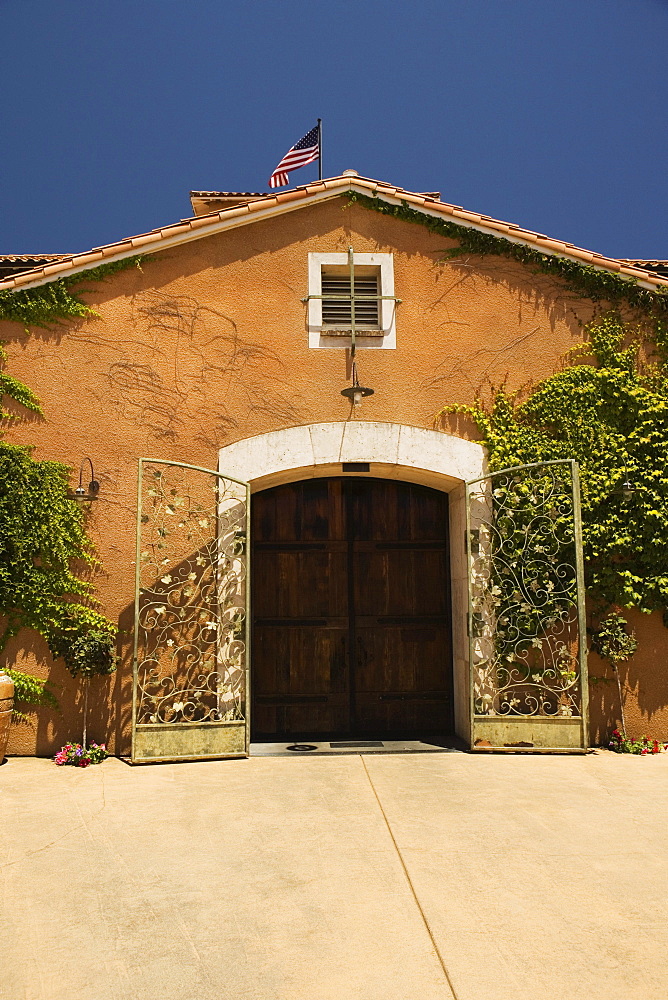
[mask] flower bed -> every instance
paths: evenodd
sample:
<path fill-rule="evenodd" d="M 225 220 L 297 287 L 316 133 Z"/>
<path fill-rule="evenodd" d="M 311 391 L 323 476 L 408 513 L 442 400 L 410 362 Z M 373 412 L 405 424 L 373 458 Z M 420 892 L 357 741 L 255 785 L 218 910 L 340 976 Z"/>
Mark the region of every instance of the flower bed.
<path fill-rule="evenodd" d="M 86 767 L 92 764 L 98 764 L 103 762 L 108 755 L 105 744 L 101 744 L 91 743 L 89 746 L 85 747 L 77 743 L 66 743 L 54 757 L 54 761 L 58 766 L 69 765 L 81 767 Z"/>
<path fill-rule="evenodd" d="M 618 753 L 627 753 L 640 755 L 655 754 L 663 752 L 668 748 L 668 744 L 662 743 L 656 740 L 651 740 L 644 736 L 637 740 L 626 737 L 624 733 L 617 729 L 612 732 L 612 737 L 608 744 L 608 749 Z"/>

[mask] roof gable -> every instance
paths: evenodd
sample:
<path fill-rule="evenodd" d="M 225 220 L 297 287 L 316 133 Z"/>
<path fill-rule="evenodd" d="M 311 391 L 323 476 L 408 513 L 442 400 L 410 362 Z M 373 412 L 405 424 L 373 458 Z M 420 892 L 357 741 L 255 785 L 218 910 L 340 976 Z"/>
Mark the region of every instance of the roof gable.
<path fill-rule="evenodd" d="M 252 195 L 248 201 L 189 219 L 82 253 L 69 256 L 0 281 L 0 290 L 15 290 L 33 287 L 97 267 L 101 264 L 141 254 L 149 254 L 257 221 L 269 219 L 350 193 L 378 199 L 390 206 L 405 206 L 424 215 L 525 246 L 544 254 L 565 258 L 607 272 L 635 280 L 640 287 L 656 291 L 668 288 L 668 278 L 657 271 L 640 268 L 637 263 L 613 259 L 487 216 L 468 211 L 459 206 L 446 204 L 432 194 L 418 194 L 346 171 L 343 175 L 309 184 L 276 194 Z"/>

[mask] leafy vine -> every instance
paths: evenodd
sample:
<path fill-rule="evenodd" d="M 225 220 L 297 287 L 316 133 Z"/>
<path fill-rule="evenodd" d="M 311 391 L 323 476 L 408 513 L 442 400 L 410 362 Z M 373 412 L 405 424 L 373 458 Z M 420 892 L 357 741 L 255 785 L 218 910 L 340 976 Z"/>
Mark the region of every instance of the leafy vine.
<path fill-rule="evenodd" d="M 610 606 L 635 607 L 646 613 L 661 609 L 668 627 L 668 339 L 664 323 L 655 319 L 653 345 L 641 342 L 642 330 L 624 323 L 618 314 L 605 314 L 586 327 L 590 340 L 572 351 L 572 365 L 542 381 L 523 401 L 502 386 L 494 390 L 490 404 L 479 399 L 472 405 L 457 405 L 443 409 L 438 417 L 454 412 L 468 414 L 478 427 L 488 451 L 490 471 L 552 459 L 573 458 L 579 462 L 581 476 L 583 541 L 587 587 L 601 614 Z"/>
<path fill-rule="evenodd" d="M 111 673 L 115 668 L 114 650 L 117 628 L 112 622 L 92 606 L 93 586 L 73 570 L 73 565 L 97 566 L 93 545 L 86 533 L 84 513 L 78 503 L 67 496 L 69 469 L 59 462 L 33 459 L 30 447 L 0 440 L 0 481 L 4 484 L 0 496 L 0 612 L 5 620 L 0 636 L 0 655 L 11 638 L 24 628 L 32 628 L 44 637 L 54 658 L 62 657 L 73 676 Z M 87 272 L 17 292 L 0 292 L 0 319 L 19 322 L 26 326 L 48 327 L 69 318 L 97 315 L 79 296 L 87 289 L 70 290 L 84 280 L 97 281 L 129 266 L 140 266 L 141 256 L 102 265 Z M 3 407 L 5 396 L 34 414 L 43 415 L 37 396 L 24 383 L 0 369 L 0 421 L 7 423 L 18 418 Z M 8 670 L 15 682 L 16 700 L 23 704 L 57 706 L 56 698 L 44 681 L 13 668 Z M 5 365 L 8 355 L 0 346 L 0 364 Z"/>
<path fill-rule="evenodd" d="M 81 295 L 90 289 L 79 287 L 84 282 L 97 282 L 105 279 L 113 274 L 134 266 L 140 268 L 145 255 L 136 255 L 119 260 L 106 263 L 68 277 L 63 277 L 39 286 L 16 291 L 10 290 L 0 291 L 0 319 L 20 323 L 27 329 L 31 326 L 45 328 L 72 318 L 93 317 L 99 315 L 81 299 Z"/>
<path fill-rule="evenodd" d="M 458 246 L 444 251 L 444 260 L 453 260 L 465 254 L 502 256 L 524 263 L 535 273 L 542 273 L 564 280 L 568 290 L 584 296 L 595 302 L 603 301 L 615 305 L 625 302 L 634 307 L 658 313 L 668 312 L 668 286 L 655 290 L 643 288 L 634 277 L 626 277 L 560 256 L 544 253 L 539 250 L 447 220 L 435 218 L 411 207 L 405 201 L 398 205 L 391 205 L 381 199 L 350 192 L 349 201 L 399 220 L 420 225 L 437 234 L 457 240 Z"/>

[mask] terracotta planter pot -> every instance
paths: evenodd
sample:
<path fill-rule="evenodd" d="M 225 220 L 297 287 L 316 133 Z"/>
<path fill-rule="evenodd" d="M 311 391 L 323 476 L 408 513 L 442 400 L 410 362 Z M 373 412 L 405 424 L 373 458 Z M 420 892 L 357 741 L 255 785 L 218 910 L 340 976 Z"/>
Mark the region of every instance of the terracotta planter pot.
<path fill-rule="evenodd" d="M 0 670 L 0 764 L 3 762 L 8 741 L 14 701 L 14 682 L 9 676 Z"/>

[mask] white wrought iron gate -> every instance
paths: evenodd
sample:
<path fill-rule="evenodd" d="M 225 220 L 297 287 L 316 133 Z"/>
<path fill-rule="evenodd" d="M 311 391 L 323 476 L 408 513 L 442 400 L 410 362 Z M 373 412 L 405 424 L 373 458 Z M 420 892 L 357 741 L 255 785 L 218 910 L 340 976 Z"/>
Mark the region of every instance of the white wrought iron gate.
<path fill-rule="evenodd" d="M 471 688 L 472 746 L 476 749 L 583 751 L 588 746 L 586 636 L 578 466 L 573 460 L 559 460 L 503 470 L 467 484 L 467 553 L 469 573 L 468 633 Z"/>
<path fill-rule="evenodd" d="M 249 661 L 249 485 L 224 476 L 217 472 L 177 462 L 140 458 L 138 490 L 132 739 L 132 762 L 140 762 L 248 756 L 249 743 L 248 667 Z"/>

